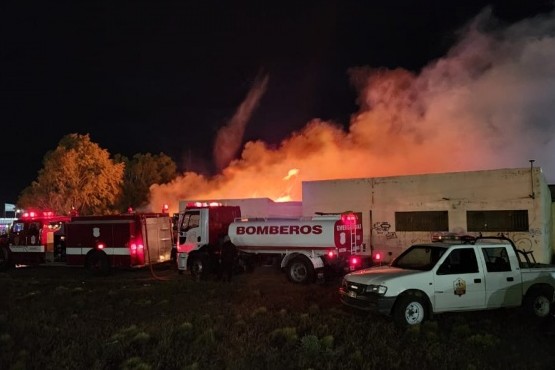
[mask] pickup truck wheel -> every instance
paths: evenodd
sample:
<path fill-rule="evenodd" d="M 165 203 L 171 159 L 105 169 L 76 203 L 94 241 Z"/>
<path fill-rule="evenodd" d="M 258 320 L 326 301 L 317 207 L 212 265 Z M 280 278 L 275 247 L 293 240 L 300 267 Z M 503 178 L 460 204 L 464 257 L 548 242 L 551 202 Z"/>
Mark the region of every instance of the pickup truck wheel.
<path fill-rule="evenodd" d="M 296 283 L 302 284 L 306 284 L 314 280 L 314 269 L 311 263 L 307 258 L 298 256 L 294 258 L 288 263 L 287 268 L 287 276 L 290 281 Z"/>
<path fill-rule="evenodd" d="M 413 295 L 406 295 L 400 297 L 394 308 L 393 315 L 394 321 L 399 325 L 403 327 L 421 324 L 428 316 L 427 309 L 427 304 L 423 298 Z"/>
<path fill-rule="evenodd" d="M 539 318 L 543 318 L 548 316 L 551 311 L 553 291 L 547 288 L 541 289 L 535 289 L 531 291 L 527 294 L 524 302 L 526 310 L 531 314 Z"/>

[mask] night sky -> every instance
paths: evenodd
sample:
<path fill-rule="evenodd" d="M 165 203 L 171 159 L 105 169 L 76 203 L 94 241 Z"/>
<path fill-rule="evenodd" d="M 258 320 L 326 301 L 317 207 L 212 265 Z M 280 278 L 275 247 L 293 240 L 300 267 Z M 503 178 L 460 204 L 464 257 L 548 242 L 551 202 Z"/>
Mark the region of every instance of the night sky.
<path fill-rule="evenodd" d="M 91 134 L 91 139 L 113 155 L 119 153 L 130 157 L 136 153 L 167 153 L 176 162 L 180 171 L 190 170 L 208 174 L 216 172 L 211 151 L 216 133 L 230 119 L 258 76 L 269 75 L 268 87 L 246 127 L 244 142 L 259 139 L 276 146 L 292 132 L 300 129 L 314 117 L 347 125 L 350 117 L 357 109 L 357 94 L 348 77 L 349 68 L 360 66 L 391 69 L 399 67 L 416 72 L 431 61 L 444 55 L 457 38 L 457 31 L 489 4 L 500 23 L 509 23 L 553 10 L 553 1 L 449 1 L 413 0 L 380 2 L 376 1 L 193 1 L 3 1 L 0 7 L 0 96 L 0 111 L 3 165 L 0 189 L 0 203 L 16 201 L 19 193 L 35 179 L 45 153 L 53 149 L 64 135 L 71 133 Z"/>

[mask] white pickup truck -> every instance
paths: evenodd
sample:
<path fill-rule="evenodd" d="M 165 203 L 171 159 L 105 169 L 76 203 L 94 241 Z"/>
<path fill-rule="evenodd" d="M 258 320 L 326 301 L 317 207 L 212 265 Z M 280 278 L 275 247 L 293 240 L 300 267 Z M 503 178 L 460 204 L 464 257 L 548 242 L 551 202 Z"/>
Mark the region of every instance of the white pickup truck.
<path fill-rule="evenodd" d="M 456 244 L 443 242 L 413 245 L 396 258 L 389 266 L 373 267 L 345 275 L 340 288 L 340 299 L 345 305 L 359 309 L 378 312 L 392 316 L 395 322 L 403 326 L 419 324 L 436 313 L 477 310 L 522 306 L 535 316 L 542 317 L 549 315 L 553 304 L 555 283 L 555 266 L 536 263 L 531 253 L 518 250 L 510 239 L 502 237 L 479 237 L 463 243 Z"/>

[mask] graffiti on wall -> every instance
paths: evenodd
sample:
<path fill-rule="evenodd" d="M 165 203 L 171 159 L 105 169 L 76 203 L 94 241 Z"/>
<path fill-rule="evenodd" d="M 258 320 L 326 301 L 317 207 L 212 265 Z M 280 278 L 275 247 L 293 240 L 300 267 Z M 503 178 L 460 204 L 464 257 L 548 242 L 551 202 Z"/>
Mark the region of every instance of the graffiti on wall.
<path fill-rule="evenodd" d="M 390 231 L 391 227 L 390 223 L 386 221 L 381 221 L 383 222 L 375 222 L 372 226 L 373 231 L 375 235 L 384 237 L 387 239 L 397 239 L 397 237 L 396 232 L 392 231 Z"/>

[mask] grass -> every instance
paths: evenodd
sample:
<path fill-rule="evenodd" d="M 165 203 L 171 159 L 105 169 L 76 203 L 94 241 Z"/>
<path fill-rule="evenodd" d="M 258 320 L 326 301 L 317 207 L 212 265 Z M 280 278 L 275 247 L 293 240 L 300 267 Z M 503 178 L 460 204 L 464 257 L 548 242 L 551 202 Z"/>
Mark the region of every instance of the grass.
<path fill-rule="evenodd" d="M 202 281 L 198 282 L 169 270 L 159 272 L 155 280 L 148 271 L 118 272 L 108 277 L 88 277 L 81 269 L 59 268 L 15 269 L 0 276 L 0 369 L 337 369 L 401 369 L 408 368 L 433 369 L 551 369 L 555 356 L 552 349 L 554 338 L 544 335 L 538 322 L 526 316 L 519 309 L 442 315 L 423 325 L 403 330 L 396 328 L 387 317 L 347 310 L 338 301 L 338 281 L 306 286 L 291 284 L 282 274 L 262 268 L 254 273 L 236 276 L 233 282 Z"/>

